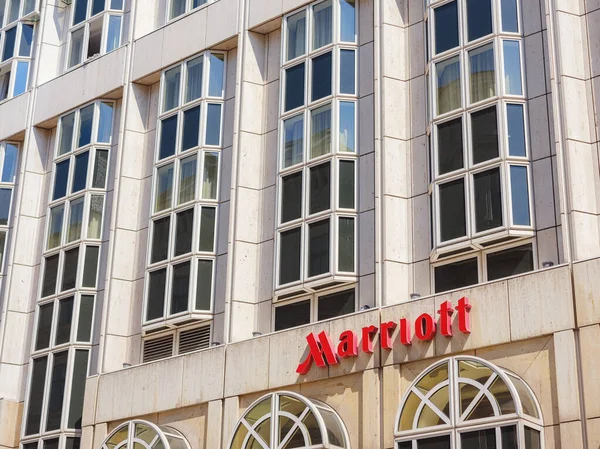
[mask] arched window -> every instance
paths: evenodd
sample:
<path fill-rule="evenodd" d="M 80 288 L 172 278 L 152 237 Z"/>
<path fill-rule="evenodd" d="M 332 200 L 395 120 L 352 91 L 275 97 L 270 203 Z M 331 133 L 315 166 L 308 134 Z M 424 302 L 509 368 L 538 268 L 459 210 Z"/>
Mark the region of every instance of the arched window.
<path fill-rule="evenodd" d="M 404 396 L 396 418 L 395 436 L 398 449 L 540 449 L 544 446 L 541 436 L 543 423 L 539 405 L 531 389 L 517 376 L 481 359 L 473 357 L 456 357 L 435 363 L 416 379 Z"/>
<path fill-rule="evenodd" d="M 341 448 L 350 449 L 348 434 L 340 417 L 332 408 L 321 402 L 307 398 L 291 392 L 279 392 L 264 396 L 250 406 L 239 421 L 228 449 L 264 449 Z"/>
<path fill-rule="evenodd" d="M 127 422 L 118 427 L 106 438 L 100 449 L 191 449 L 189 444 L 182 434 L 176 430 L 165 426 L 160 426 L 144 421 L 136 420 Z"/>

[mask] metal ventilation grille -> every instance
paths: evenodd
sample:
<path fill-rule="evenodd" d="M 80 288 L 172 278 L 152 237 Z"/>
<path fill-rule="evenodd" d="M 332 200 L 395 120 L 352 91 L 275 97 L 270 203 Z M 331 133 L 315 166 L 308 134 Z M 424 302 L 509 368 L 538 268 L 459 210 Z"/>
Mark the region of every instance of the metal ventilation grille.
<path fill-rule="evenodd" d="M 149 362 L 173 356 L 173 346 L 174 336 L 175 335 L 171 334 L 166 336 L 154 339 L 144 341 L 143 358 L 143 362 Z"/>
<path fill-rule="evenodd" d="M 210 326 L 204 326 L 198 328 L 182 331 L 179 337 L 179 354 L 182 354 L 202 349 L 208 348 L 210 344 Z"/>

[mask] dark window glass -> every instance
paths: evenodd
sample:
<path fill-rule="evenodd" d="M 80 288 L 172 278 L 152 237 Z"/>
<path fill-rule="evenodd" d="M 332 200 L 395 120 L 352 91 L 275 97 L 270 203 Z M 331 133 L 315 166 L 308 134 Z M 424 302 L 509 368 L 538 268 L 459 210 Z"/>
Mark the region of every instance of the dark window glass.
<path fill-rule="evenodd" d="M 73 319 L 73 312 L 74 298 L 70 297 L 59 302 L 58 317 L 56 334 L 55 341 L 56 345 L 67 343 L 70 341 L 71 327 Z"/>
<path fill-rule="evenodd" d="M 517 104 L 507 104 L 508 139 L 509 153 L 512 156 L 526 156 L 525 135 L 524 118 L 523 105 Z"/>
<path fill-rule="evenodd" d="M 68 159 L 56 164 L 55 171 L 55 178 L 54 187 L 53 200 L 66 196 L 69 171 L 70 160 Z"/>
<path fill-rule="evenodd" d="M 84 342 L 89 342 L 91 339 L 91 333 L 93 316 L 94 308 L 94 296 L 90 295 L 81 295 L 78 324 L 77 335 L 77 341 Z"/>
<path fill-rule="evenodd" d="M 467 0 L 467 11 L 468 31 L 469 41 L 471 41 L 492 33 L 492 7 L 491 0 Z"/>
<path fill-rule="evenodd" d="M 94 288 L 96 287 L 98 264 L 99 252 L 100 248 L 96 246 L 87 246 L 85 256 L 83 277 L 82 284 L 83 287 Z"/>
<path fill-rule="evenodd" d="M 541 445 L 540 432 L 536 430 L 532 429 L 528 427 L 525 427 L 525 449 L 541 449 Z"/>
<path fill-rule="evenodd" d="M 29 435 L 38 433 L 40 429 L 40 425 L 46 375 L 48 356 L 33 359 L 33 364 L 30 387 L 28 405 L 28 410 L 26 428 L 26 435 Z"/>
<path fill-rule="evenodd" d="M 513 224 L 518 225 L 529 226 L 531 223 L 530 217 L 529 192 L 527 168 L 523 166 L 510 166 L 511 192 L 513 219 Z"/>
<path fill-rule="evenodd" d="M 53 438 L 55 439 L 51 439 L 43 440 L 43 449 L 58 449 L 59 447 L 59 439 L 57 438 Z"/>
<path fill-rule="evenodd" d="M 200 251 L 213 252 L 214 250 L 216 212 L 216 208 L 210 207 L 202 207 L 201 212 L 201 221 L 200 230 L 199 249 Z"/>
<path fill-rule="evenodd" d="M 80 449 L 80 444 L 81 438 L 79 437 L 66 437 L 65 449 Z"/>
<path fill-rule="evenodd" d="M 221 104 L 208 104 L 207 109 L 206 132 L 206 145 L 213 145 L 217 146 L 220 145 L 221 131 Z"/>
<path fill-rule="evenodd" d="M 199 142 L 200 110 L 200 105 L 184 112 L 183 135 L 182 150 L 185 151 L 192 148 L 198 146 Z"/>
<path fill-rule="evenodd" d="M 355 205 L 355 175 L 354 162 L 342 160 L 339 166 L 340 173 L 339 174 L 339 184 L 340 182 L 339 191 L 339 206 L 342 208 L 354 209 Z"/>
<path fill-rule="evenodd" d="M 177 133 L 177 128 L 178 116 L 174 114 L 174 116 L 161 120 L 161 131 L 159 149 L 159 159 L 163 159 L 167 157 L 171 156 L 175 154 L 175 150 Z"/>
<path fill-rule="evenodd" d="M 194 209 L 189 209 L 177 214 L 176 227 L 175 256 L 177 256 L 191 252 L 192 248 L 193 225 L 194 217 Z"/>
<path fill-rule="evenodd" d="M 69 290 L 70 289 L 75 288 L 76 284 L 77 272 L 78 259 L 79 253 L 79 248 L 75 248 L 65 252 L 62 285 L 61 291 Z"/>
<path fill-rule="evenodd" d="M 310 323 L 310 301 L 303 301 L 275 308 L 275 331 L 278 331 L 306 324 Z"/>
<path fill-rule="evenodd" d="M 89 350 L 76 350 L 74 360 L 73 373 L 68 421 L 68 428 L 80 429 L 81 427 L 82 415 L 86 376 L 87 378 Z"/>
<path fill-rule="evenodd" d="M 476 233 L 502 226 L 502 207 L 501 188 L 500 169 L 497 168 L 474 175 L 475 211 Z"/>
<path fill-rule="evenodd" d="M 478 272 L 477 259 L 469 259 L 462 261 L 453 263 L 437 267 L 434 269 L 435 275 L 435 292 L 438 293 L 450 290 L 452 290 L 476 284 L 478 283 Z"/>
<path fill-rule="evenodd" d="M 301 228 L 298 228 L 287 231 L 281 233 L 280 248 L 280 262 L 279 283 L 282 285 L 291 282 L 296 281 L 300 279 L 300 259 L 301 253 L 300 249 L 301 245 Z"/>
<path fill-rule="evenodd" d="M 407 441 L 399 443 L 398 449 L 412 449 L 412 441 Z"/>
<path fill-rule="evenodd" d="M 319 321 L 344 315 L 355 312 L 355 290 L 354 289 L 337 293 L 320 297 L 318 301 L 318 319 Z"/>
<path fill-rule="evenodd" d="M 92 188 L 105 188 L 106 182 L 107 173 L 108 165 L 108 157 L 109 153 L 108 150 L 96 150 L 96 157 L 94 171 Z"/>
<path fill-rule="evenodd" d="M 49 303 L 39 307 L 37 330 L 35 349 L 36 350 L 44 349 L 49 347 L 51 330 L 54 306 L 54 303 Z"/>
<path fill-rule="evenodd" d="M 51 374 L 50 391 L 47 414 L 46 427 L 46 431 L 59 429 L 62 413 L 65 389 L 68 354 L 68 350 L 54 355 L 53 365 Z"/>
<path fill-rule="evenodd" d="M 7 225 L 8 223 L 10 209 L 12 193 L 12 189 L 0 189 L 0 225 Z"/>
<path fill-rule="evenodd" d="M 170 313 L 174 314 L 188 310 L 188 305 L 190 282 L 190 261 L 174 266 L 173 269 L 172 293 L 171 302 Z"/>
<path fill-rule="evenodd" d="M 42 289 L 42 297 L 48 296 L 54 294 L 56 289 L 57 275 L 58 266 L 59 260 L 59 255 L 55 255 L 47 258 L 45 262 L 44 277 Z"/>
<path fill-rule="evenodd" d="M 151 263 L 155 263 L 167 259 L 168 255 L 168 250 L 170 226 L 170 216 L 168 216 L 154 221 L 152 245 Z"/>
<path fill-rule="evenodd" d="M 463 152 L 463 139 L 462 118 L 458 118 L 441 124 L 437 126 L 438 134 L 437 138 L 438 148 L 438 170 L 440 175 L 460 169 L 464 167 Z"/>
<path fill-rule="evenodd" d="M 286 69 L 285 107 L 285 111 L 288 111 L 304 105 L 305 68 L 305 64 L 303 63 L 296 66 Z"/>
<path fill-rule="evenodd" d="M 93 0 L 92 13 L 92 15 L 94 15 L 104 10 L 104 6 L 105 0 Z"/>
<path fill-rule="evenodd" d="M 479 111 L 471 113 L 473 155 L 473 163 L 475 164 L 498 157 L 499 153 L 498 146 L 498 138 L 497 115 L 496 106 Z"/>
<path fill-rule="evenodd" d="M 503 31 L 508 32 L 518 32 L 518 21 L 517 4 L 517 0 L 501 0 L 502 23 L 502 27 Z"/>
<path fill-rule="evenodd" d="M 71 151 L 74 129 L 75 114 L 74 112 L 61 118 L 60 125 L 60 136 L 58 152 L 60 156 Z"/>
<path fill-rule="evenodd" d="M 164 311 L 164 297 L 166 282 L 166 269 L 162 269 L 149 273 L 148 300 L 146 318 L 147 321 L 163 317 Z"/>
<path fill-rule="evenodd" d="M 33 37 L 34 25 L 24 24 L 22 26 L 22 30 L 20 46 L 19 53 L 20 56 L 31 56 L 31 52 Z"/>
<path fill-rule="evenodd" d="M 328 52 L 320 56 L 313 58 L 312 63 L 312 101 L 329 96 L 332 92 L 332 53 Z"/>
<path fill-rule="evenodd" d="M 302 205 L 302 183 L 303 175 L 301 171 L 282 178 L 282 215 L 281 219 L 282 223 L 285 223 L 301 217 Z"/>
<path fill-rule="evenodd" d="M 14 56 L 15 45 L 17 28 L 16 26 L 4 32 L 4 48 L 3 52 L 2 61 L 4 61 Z"/>
<path fill-rule="evenodd" d="M 496 449 L 496 439 L 495 428 L 477 431 L 464 433 L 461 434 L 461 449 Z"/>
<path fill-rule="evenodd" d="M 330 245 L 330 220 L 326 219 L 309 225 L 309 261 L 308 265 L 309 277 L 315 276 L 326 273 L 330 271 L 329 263 Z"/>
<path fill-rule="evenodd" d="M 450 436 L 441 436 L 437 437 L 420 440 L 417 443 L 418 449 L 451 449 L 450 440 Z"/>
<path fill-rule="evenodd" d="M 92 130 L 94 111 L 94 106 L 93 104 L 81 109 L 80 114 L 80 129 L 79 136 L 78 147 L 81 147 L 87 145 L 91 142 Z"/>
<path fill-rule="evenodd" d="M 76 0 L 75 7 L 73 23 L 73 25 L 75 25 L 85 20 L 86 19 L 87 9 L 88 0 Z"/>
<path fill-rule="evenodd" d="M 516 426 L 501 427 L 501 449 L 518 449 L 518 444 L 517 431 Z"/>
<path fill-rule="evenodd" d="M 87 151 L 76 156 L 75 161 L 75 170 L 73 182 L 72 193 L 73 193 L 86 189 L 88 167 L 89 157 L 89 152 Z"/>
<path fill-rule="evenodd" d="M 354 218 L 339 217 L 339 247 L 338 256 L 339 270 L 345 272 L 354 272 L 355 268 L 354 253 L 355 231 Z"/>
<path fill-rule="evenodd" d="M 443 184 L 439 186 L 440 232 L 442 241 L 446 241 L 465 236 L 466 232 L 465 203 L 464 179 L 461 179 Z"/>
<path fill-rule="evenodd" d="M 435 9 L 435 52 L 440 53 L 455 47 L 459 46 L 458 12 L 457 1 L 452 2 Z"/>
<path fill-rule="evenodd" d="M 23 449 L 37 449 L 38 447 L 38 441 L 31 443 L 26 443 L 22 445 Z"/>
<path fill-rule="evenodd" d="M 197 281 L 196 304 L 196 310 L 208 311 L 211 307 L 212 291 L 212 268 L 213 262 L 210 260 L 198 260 L 198 276 Z"/>
<path fill-rule="evenodd" d="M 531 244 L 523 246 L 493 253 L 487 254 L 487 268 L 489 281 L 529 272 L 533 270 L 533 249 Z"/>
<path fill-rule="evenodd" d="M 340 50 L 340 93 L 345 94 L 355 94 L 355 52 L 352 50 Z"/>
<path fill-rule="evenodd" d="M 312 214 L 329 209 L 330 209 L 330 205 L 331 187 L 330 183 L 331 171 L 331 163 L 328 162 L 323 164 L 316 166 L 310 168 L 310 202 L 309 213 Z"/>

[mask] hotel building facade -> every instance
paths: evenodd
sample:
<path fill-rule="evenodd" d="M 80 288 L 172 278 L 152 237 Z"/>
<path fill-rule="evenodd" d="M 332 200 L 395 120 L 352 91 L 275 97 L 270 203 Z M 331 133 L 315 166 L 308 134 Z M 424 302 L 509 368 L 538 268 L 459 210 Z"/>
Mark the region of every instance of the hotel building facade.
<path fill-rule="evenodd" d="M 17 0 L 0 0 L 0 449 L 599 449 L 600 443 L 600 0 Z"/>

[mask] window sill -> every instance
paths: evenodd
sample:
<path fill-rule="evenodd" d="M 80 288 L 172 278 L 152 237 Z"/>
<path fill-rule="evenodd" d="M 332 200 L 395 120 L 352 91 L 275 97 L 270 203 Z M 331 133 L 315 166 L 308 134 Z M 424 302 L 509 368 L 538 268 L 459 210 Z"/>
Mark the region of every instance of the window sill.
<path fill-rule="evenodd" d="M 187 312 L 171 318 L 155 321 L 150 323 L 142 324 L 142 336 L 146 336 L 153 335 L 160 332 L 177 328 L 194 323 L 195 324 L 205 321 L 209 321 L 213 319 L 213 314 L 209 312 L 204 313 L 196 312 Z"/>
<path fill-rule="evenodd" d="M 337 274 L 333 275 L 329 275 L 291 286 L 285 286 L 277 288 L 274 292 L 273 297 L 273 302 L 281 301 L 321 292 L 327 289 L 337 287 L 335 288 L 348 284 L 356 283 L 358 279 L 358 275 L 346 274 Z"/>

